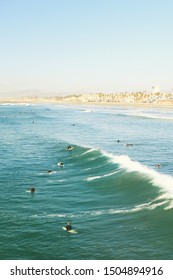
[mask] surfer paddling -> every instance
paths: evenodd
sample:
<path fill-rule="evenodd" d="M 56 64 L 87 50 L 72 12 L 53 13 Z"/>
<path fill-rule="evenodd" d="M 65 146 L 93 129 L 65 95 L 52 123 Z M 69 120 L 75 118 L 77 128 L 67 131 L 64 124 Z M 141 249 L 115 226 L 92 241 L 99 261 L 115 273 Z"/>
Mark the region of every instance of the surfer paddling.
<path fill-rule="evenodd" d="M 124 145 L 127 147 L 132 147 L 133 145 L 134 144 L 130 144 L 128 143 Z"/>
<path fill-rule="evenodd" d="M 57 171 L 49 170 L 46 172 L 49 174 L 55 174 L 56 172 Z"/>

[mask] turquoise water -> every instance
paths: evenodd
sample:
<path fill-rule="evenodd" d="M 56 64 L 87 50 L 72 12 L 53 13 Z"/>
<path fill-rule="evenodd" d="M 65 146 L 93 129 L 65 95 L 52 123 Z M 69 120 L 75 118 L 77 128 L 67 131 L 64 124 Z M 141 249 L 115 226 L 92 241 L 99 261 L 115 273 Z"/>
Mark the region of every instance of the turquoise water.
<path fill-rule="evenodd" d="M 33 259 L 63 260 L 68 259 L 96 259 L 173 259 L 173 159 L 173 110 L 111 107 L 47 105 L 5 104 L 0 106 L 0 169 L 0 259 L 14 259 L 18 260 Z M 62 228 L 68 220 L 74 228 L 79 234 L 72 234 L 65 232 Z M 71 152 L 66 149 L 68 145 L 75 147 Z M 35 187 L 35 193 L 28 192 L 31 187 Z M 63 167 L 57 166 L 60 161 L 64 163 Z M 160 164 L 160 168 L 156 168 L 155 164 Z"/>

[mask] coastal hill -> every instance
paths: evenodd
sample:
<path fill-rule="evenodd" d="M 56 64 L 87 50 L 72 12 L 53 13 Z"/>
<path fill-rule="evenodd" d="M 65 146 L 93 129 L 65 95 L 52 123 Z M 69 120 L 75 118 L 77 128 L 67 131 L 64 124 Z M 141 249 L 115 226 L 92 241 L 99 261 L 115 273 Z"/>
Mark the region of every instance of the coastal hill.
<path fill-rule="evenodd" d="M 173 93 L 162 93 L 158 92 L 156 93 L 138 92 L 130 93 L 124 92 L 126 93 L 107 94 L 103 93 L 87 94 L 74 95 L 60 96 L 47 97 L 31 96 L 25 96 L 18 98 L 9 98 L 11 97 L 4 98 L 0 98 L 0 102 L 3 103 L 21 103 L 26 102 L 33 103 L 31 102 L 37 103 L 46 102 L 55 103 L 53 102 L 74 103 L 98 103 L 100 104 L 105 103 L 110 104 L 108 103 L 119 104 L 135 105 L 139 104 L 164 105 L 173 105 Z"/>

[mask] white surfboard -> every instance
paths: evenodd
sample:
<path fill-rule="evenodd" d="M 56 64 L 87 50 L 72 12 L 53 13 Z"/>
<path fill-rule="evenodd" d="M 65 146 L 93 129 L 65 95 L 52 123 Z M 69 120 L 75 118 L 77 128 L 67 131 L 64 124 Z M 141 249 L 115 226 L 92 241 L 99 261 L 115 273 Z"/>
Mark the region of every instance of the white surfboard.
<path fill-rule="evenodd" d="M 73 150 L 73 147 L 71 146 L 66 148 L 68 149 L 66 150 L 70 150 L 69 151 Z"/>

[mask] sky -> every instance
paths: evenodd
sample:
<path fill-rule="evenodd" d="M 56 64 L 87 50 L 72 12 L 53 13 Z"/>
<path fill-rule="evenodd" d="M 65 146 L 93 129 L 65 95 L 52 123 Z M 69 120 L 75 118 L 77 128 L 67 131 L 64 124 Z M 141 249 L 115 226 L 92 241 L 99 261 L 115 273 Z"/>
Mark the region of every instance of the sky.
<path fill-rule="evenodd" d="M 172 91 L 173 87 L 172 73 L 173 59 L 173 0 L 168 0 L 0 0 L 0 97 L 5 97 L 9 95 L 18 96 L 28 92 L 39 95 L 50 96 L 64 94 L 95 93 L 99 92 L 108 93 L 142 91 L 151 91 L 153 86 L 160 85 L 161 91 Z"/>

